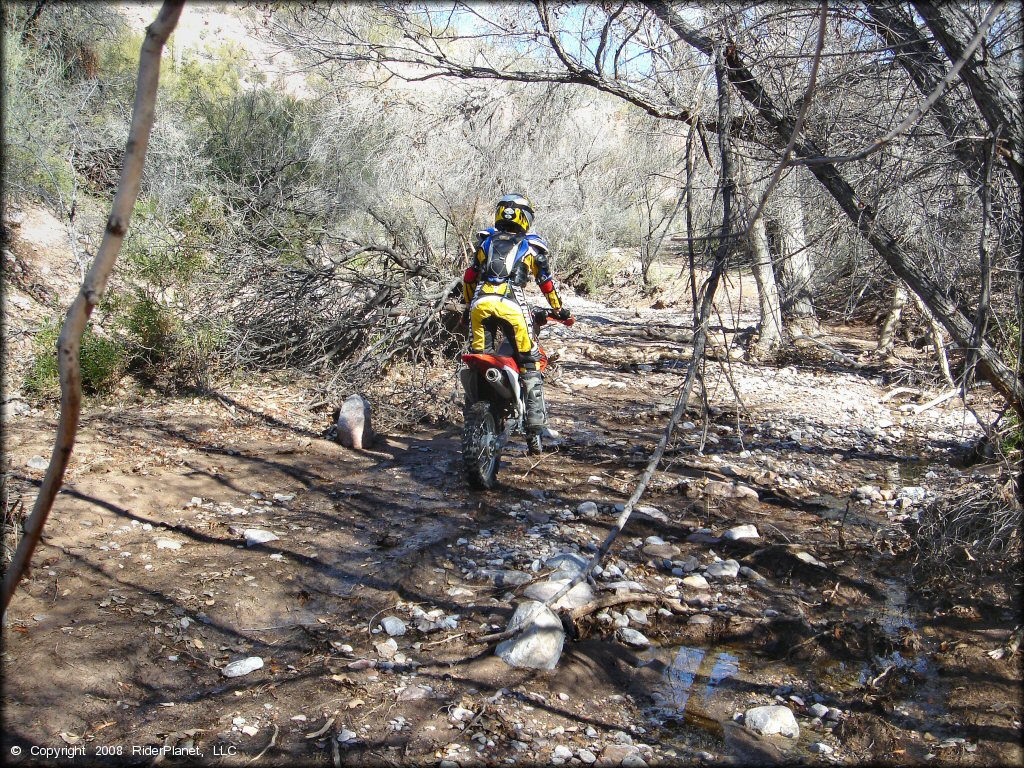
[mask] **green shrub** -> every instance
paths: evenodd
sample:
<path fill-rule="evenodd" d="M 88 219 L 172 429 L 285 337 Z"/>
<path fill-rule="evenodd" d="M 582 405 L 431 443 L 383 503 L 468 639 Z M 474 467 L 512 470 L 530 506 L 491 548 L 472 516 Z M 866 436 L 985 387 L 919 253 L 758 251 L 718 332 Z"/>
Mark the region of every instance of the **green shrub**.
<path fill-rule="evenodd" d="M 80 354 L 82 385 L 83 391 L 90 394 L 106 394 L 112 391 L 126 371 L 128 362 L 128 355 L 124 347 L 116 339 L 98 334 L 90 325 L 83 335 Z M 41 398 L 50 399 L 60 395 L 60 385 L 56 346 L 60 331 L 60 324 L 51 320 L 42 327 L 33 340 L 33 355 L 25 381 L 26 389 Z"/>

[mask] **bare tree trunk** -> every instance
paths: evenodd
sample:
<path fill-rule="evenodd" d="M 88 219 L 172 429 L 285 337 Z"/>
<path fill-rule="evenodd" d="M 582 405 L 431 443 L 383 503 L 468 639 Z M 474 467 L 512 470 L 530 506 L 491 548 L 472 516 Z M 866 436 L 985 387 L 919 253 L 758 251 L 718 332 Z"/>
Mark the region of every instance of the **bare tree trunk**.
<path fill-rule="evenodd" d="M 148 28 L 141 50 L 134 106 L 121 174 L 100 248 L 76 298 L 69 309 L 58 340 L 57 349 L 62 394 L 60 418 L 52 455 L 32 511 L 24 525 L 25 532 L 3 581 L 3 611 L 7 608 L 18 584 L 26 572 L 33 552 L 41 537 L 46 520 L 61 486 L 74 444 L 80 415 L 81 393 L 80 346 L 91 313 L 102 297 L 119 253 L 139 191 L 146 152 L 154 117 L 162 49 L 180 17 L 184 0 L 166 0 L 153 23 Z"/>
<path fill-rule="evenodd" d="M 802 201 L 796 181 L 797 175 L 796 171 L 789 173 L 789 184 L 791 192 L 782 208 L 782 214 L 778 219 L 780 262 L 779 260 L 782 301 L 782 318 L 786 326 L 792 326 L 803 333 L 816 333 L 819 326 L 811 291 L 812 265 L 805 232 Z"/>
<path fill-rule="evenodd" d="M 1008 141 L 1004 153 L 1017 184 L 1024 185 L 1024 109 L 1013 84 L 1013 75 L 1005 68 L 1003 62 L 986 55 L 979 56 L 976 51 L 960 71 L 959 75 L 993 134 L 1008 136 Z M 969 39 L 974 35 L 977 25 L 958 3 L 936 3 L 925 0 L 913 0 L 913 5 L 950 60 L 958 61 L 967 49 L 963 38 Z M 1012 57 L 1007 57 L 1007 62 L 1012 66 Z"/>
<path fill-rule="evenodd" d="M 832 196 L 861 234 L 890 267 L 924 303 L 961 347 L 968 348 L 973 340 L 974 325 L 953 303 L 929 275 L 917 264 L 913 254 L 879 221 L 874 210 L 867 205 L 833 163 L 820 161 L 808 164 L 809 169 Z M 776 106 L 771 96 L 740 59 L 735 47 L 726 48 L 729 78 L 741 95 L 776 133 L 776 137 L 785 147 L 794 133 L 794 121 Z M 979 371 L 996 389 L 1024 420 L 1024 384 L 1017 372 L 1007 366 L 996 349 L 983 340 L 977 347 Z M 692 28 L 667 4 L 659 0 L 650 0 L 647 4 L 681 39 L 707 55 L 713 55 L 714 44 L 710 38 Z M 820 158 L 826 156 L 812 140 L 803 136 L 793 144 L 797 158 Z"/>
<path fill-rule="evenodd" d="M 870 0 L 864 4 L 875 31 L 893 50 L 896 61 L 903 67 L 922 95 L 926 96 L 936 91 L 947 73 L 943 64 L 932 43 L 925 39 L 909 15 L 898 5 L 889 5 Z M 980 186 L 982 158 L 976 143 L 962 140 L 965 135 L 976 134 L 982 130 L 976 118 L 965 109 L 962 103 L 950 98 L 951 94 L 947 93 L 936 100 L 932 110 L 951 145 L 951 149 L 973 181 Z"/>
<path fill-rule="evenodd" d="M 894 286 L 893 294 L 889 309 L 881 325 L 878 342 L 876 350 L 879 355 L 886 356 L 892 354 L 895 341 L 895 334 L 908 296 L 904 285 L 901 281 L 897 280 Z"/>
<path fill-rule="evenodd" d="M 748 239 L 752 254 L 752 272 L 757 286 L 760 316 L 757 340 L 749 349 L 750 359 L 762 361 L 771 359 L 781 346 L 782 338 L 782 317 L 778 290 L 772 265 L 772 259 L 763 216 L 759 216 L 753 221 Z M 755 202 L 748 168 L 736 158 L 737 192 L 747 219 L 754 214 Z"/>
<path fill-rule="evenodd" d="M 942 328 L 919 296 L 914 294 L 915 305 L 928 325 L 928 338 L 932 345 L 940 371 L 945 381 L 951 386 L 956 386 L 949 367 L 948 358 L 945 351 L 945 343 Z"/>

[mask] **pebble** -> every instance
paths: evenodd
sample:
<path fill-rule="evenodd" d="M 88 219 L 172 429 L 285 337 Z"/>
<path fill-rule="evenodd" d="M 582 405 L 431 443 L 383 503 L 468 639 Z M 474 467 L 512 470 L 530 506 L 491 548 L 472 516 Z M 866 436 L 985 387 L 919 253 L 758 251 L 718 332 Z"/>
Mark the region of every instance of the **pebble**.
<path fill-rule="evenodd" d="M 709 589 L 709 584 L 704 576 L 697 574 L 692 574 L 681 579 L 681 584 L 691 589 Z"/>
<path fill-rule="evenodd" d="M 243 676 L 261 668 L 265 665 L 262 657 L 249 657 L 244 659 L 232 662 L 226 665 L 221 671 L 223 676 L 230 678 Z"/>
<path fill-rule="evenodd" d="M 559 745 L 554 748 L 552 755 L 556 758 L 564 760 L 567 760 L 573 757 L 573 753 L 571 749 L 563 745 Z"/>
<path fill-rule="evenodd" d="M 808 709 L 812 716 L 819 718 L 825 718 L 829 711 L 829 707 L 819 703 L 815 703 Z"/>
<path fill-rule="evenodd" d="M 244 529 L 243 534 L 247 546 L 253 546 L 279 540 L 279 537 L 269 531 L 258 529 Z"/>
<path fill-rule="evenodd" d="M 829 745 L 822 742 L 816 742 L 811 744 L 809 748 L 812 753 L 827 755 L 834 753 L 834 748 Z"/>
<path fill-rule="evenodd" d="M 577 508 L 577 514 L 587 518 L 594 518 L 598 516 L 599 511 L 598 506 L 595 502 L 589 501 L 584 501 Z"/>
<path fill-rule="evenodd" d="M 182 547 L 182 543 L 173 539 L 163 538 L 156 538 L 155 543 L 158 549 L 164 549 L 177 550 Z"/>
<path fill-rule="evenodd" d="M 630 621 L 640 625 L 648 624 L 648 618 L 646 612 L 642 610 L 634 608 L 627 608 L 625 612 Z"/>
<path fill-rule="evenodd" d="M 755 539 L 760 538 L 757 528 L 751 524 L 739 525 L 728 530 L 723 534 L 723 538 L 730 540 L 751 539 Z"/>
<path fill-rule="evenodd" d="M 581 749 L 577 752 L 577 756 L 582 763 L 587 764 L 594 764 L 597 760 L 597 756 L 591 751 L 587 749 Z"/>
<path fill-rule="evenodd" d="M 740 565 L 736 560 L 731 559 L 727 560 L 710 563 L 705 570 L 706 575 L 714 577 L 734 578 L 739 575 Z"/>
<path fill-rule="evenodd" d="M 646 647 L 650 645 L 649 639 L 637 630 L 629 628 L 620 628 L 617 633 L 620 640 L 626 644 L 635 647 Z"/>
<path fill-rule="evenodd" d="M 337 740 L 340 743 L 346 743 L 354 741 L 357 737 L 357 733 L 348 729 L 343 729 L 338 733 Z"/>
<path fill-rule="evenodd" d="M 388 635 L 392 637 L 405 635 L 407 627 L 404 621 L 397 617 L 389 616 L 381 620 L 381 626 Z"/>
<path fill-rule="evenodd" d="M 690 616 L 686 623 L 689 625 L 694 625 L 696 626 L 713 624 L 714 621 L 712 617 L 706 614 L 698 613 Z"/>
<path fill-rule="evenodd" d="M 26 462 L 26 466 L 32 469 L 41 470 L 47 469 L 49 462 L 48 460 L 40 456 L 33 456 Z"/>
<path fill-rule="evenodd" d="M 380 656 L 385 659 L 390 659 L 397 653 L 398 647 L 397 643 L 392 637 L 387 640 L 374 645 L 375 649 Z"/>

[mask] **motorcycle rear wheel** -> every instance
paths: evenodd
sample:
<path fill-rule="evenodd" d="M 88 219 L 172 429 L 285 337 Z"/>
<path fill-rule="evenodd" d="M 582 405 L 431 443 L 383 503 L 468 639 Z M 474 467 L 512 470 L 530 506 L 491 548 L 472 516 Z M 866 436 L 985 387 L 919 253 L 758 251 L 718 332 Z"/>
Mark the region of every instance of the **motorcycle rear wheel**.
<path fill-rule="evenodd" d="M 497 474 L 500 461 L 500 450 L 498 449 L 499 425 L 488 402 L 483 400 L 475 403 L 466 411 L 462 440 L 462 451 L 464 470 L 468 484 L 473 488 L 487 490 L 494 488 L 497 483 Z"/>

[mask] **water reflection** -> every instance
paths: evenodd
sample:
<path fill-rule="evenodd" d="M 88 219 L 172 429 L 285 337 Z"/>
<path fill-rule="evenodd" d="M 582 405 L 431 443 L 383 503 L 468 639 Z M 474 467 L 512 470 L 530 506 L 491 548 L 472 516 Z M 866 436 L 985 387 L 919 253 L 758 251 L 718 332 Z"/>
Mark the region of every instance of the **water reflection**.
<path fill-rule="evenodd" d="M 725 680 L 735 676 L 739 671 L 739 661 L 738 657 L 726 651 L 715 653 L 705 649 L 680 646 L 665 674 L 665 684 L 662 690 L 655 692 L 654 698 L 665 718 L 683 718 L 691 697 L 699 688 L 694 684 L 699 678 L 706 681 L 701 691 L 696 693 L 697 697 L 704 699 L 702 709 L 707 709 L 707 703 L 715 693 L 715 689 Z"/>

